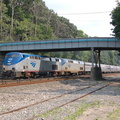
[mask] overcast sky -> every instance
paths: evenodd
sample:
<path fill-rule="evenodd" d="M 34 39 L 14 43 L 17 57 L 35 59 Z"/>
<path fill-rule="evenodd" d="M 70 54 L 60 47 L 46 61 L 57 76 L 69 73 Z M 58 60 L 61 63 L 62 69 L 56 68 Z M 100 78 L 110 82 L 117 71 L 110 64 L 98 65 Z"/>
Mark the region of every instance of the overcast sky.
<path fill-rule="evenodd" d="M 113 37 L 109 34 L 112 34 L 111 28 L 114 26 L 110 25 L 111 20 L 110 11 L 111 11 L 116 7 L 116 3 L 115 0 L 43 0 L 48 8 L 54 10 L 54 12 L 58 14 L 60 16 L 62 16 L 70 20 L 70 22 L 77 26 L 78 30 L 82 30 L 88 35 L 92 37 L 96 36 L 99 37 Z M 98 13 L 101 12 L 103 13 Z"/>

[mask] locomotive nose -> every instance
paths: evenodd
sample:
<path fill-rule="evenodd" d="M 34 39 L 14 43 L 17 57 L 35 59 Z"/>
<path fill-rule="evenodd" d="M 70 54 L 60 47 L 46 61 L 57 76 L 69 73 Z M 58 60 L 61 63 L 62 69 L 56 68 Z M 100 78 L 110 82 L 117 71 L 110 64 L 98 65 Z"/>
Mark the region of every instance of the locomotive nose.
<path fill-rule="evenodd" d="M 17 53 L 8 53 L 5 57 L 3 64 L 4 65 L 9 66 L 17 64 L 21 58 L 21 56 Z"/>

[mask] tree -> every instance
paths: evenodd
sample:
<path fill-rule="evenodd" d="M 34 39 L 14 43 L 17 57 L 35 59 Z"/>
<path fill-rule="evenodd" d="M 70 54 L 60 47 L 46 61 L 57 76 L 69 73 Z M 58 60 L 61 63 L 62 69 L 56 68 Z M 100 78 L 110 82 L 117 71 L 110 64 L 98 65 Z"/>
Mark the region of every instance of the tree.
<path fill-rule="evenodd" d="M 115 37 L 120 38 L 120 3 L 118 0 L 117 3 L 117 7 L 112 11 L 111 16 L 112 16 L 111 19 L 112 17 L 112 22 L 111 23 L 114 27 L 113 32 Z"/>
<path fill-rule="evenodd" d="M 6 13 L 8 12 L 8 9 L 4 3 L 3 0 L 1 0 L 0 3 L 0 41 L 6 40 L 4 39 L 7 37 L 8 31 L 8 26 L 10 25 L 6 24 L 9 20 L 9 19 Z"/>
<path fill-rule="evenodd" d="M 38 19 L 39 14 L 40 10 L 39 12 L 40 5 L 38 4 L 40 4 L 39 0 L 35 0 L 34 2 L 33 0 L 33 7 L 32 8 L 33 14 L 35 25 L 34 35 L 36 38 L 37 34 L 37 31 Z"/>
<path fill-rule="evenodd" d="M 69 22 L 69 20 L 63 17 L 58 16 L 53 10 L 48 10 L 50 9 L 46 6 L 44 1 L 42 0 L 1 0 L 0 3 L 0 36 L 1 40 L 6 41 L 18 41 L 37 40 L 49 39 L 68 38 L 76 38 L 86 36 L 84 32 L 82 32 L 78 31 L 76 26 L 73 24 Z"/>
<path fill-rule="evenodd" d="M 82 31 L 83 30 L 78 30 L 78 37 L 86 38 L 85 37 L 87 38 L 89 36 Z"/>
<path fill-rule="evenodd" d="M 11 8 L 11 19 L 10 32 L 10 40 L 14 38 L 12 38 L 13 30 L 14 19 L 15 9 L 16 7 L 22 4 L 22 1 L 20 0 L 9 0 L 9 4 Z"/>

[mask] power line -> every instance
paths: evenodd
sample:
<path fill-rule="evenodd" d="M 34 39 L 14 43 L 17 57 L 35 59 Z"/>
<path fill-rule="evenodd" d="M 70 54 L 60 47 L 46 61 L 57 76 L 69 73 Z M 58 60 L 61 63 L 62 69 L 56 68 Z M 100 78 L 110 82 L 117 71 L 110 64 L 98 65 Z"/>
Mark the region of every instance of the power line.
<path fill-rule="evenodd" d="M 99 14 L 106 13 L 110 13 L 112 11 L 105 11 L 103 12 L 95 12 L 83 13 L 67 13 L 63 14 L 65 13 L 61 14 L 57 14 L 60 15 L 79 15 L 92 14 Z"/>

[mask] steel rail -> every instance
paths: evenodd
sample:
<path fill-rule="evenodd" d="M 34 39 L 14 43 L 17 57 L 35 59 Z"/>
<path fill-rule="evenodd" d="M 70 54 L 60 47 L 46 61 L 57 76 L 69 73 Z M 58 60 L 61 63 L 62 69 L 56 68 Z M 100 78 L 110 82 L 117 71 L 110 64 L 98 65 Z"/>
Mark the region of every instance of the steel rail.
<path fill-rule="evenodd" d="M 0 116 L 3 115 L 11 113 L 22 110 L 23 109 L 28 108 L 32 106 L 36 106 L 35 105 L 43 103 L 54 99 L 59 98 L 68 94 L 75 93 L 73 92 L 84 90 L 92 87 L 97 85 L 99 84 L 95 84 L 95 85 L 88 86 L 80 89 L 69 92 L 68 93 L 64 93 L 64 94 L 53 97 L 50 98 L 42 101 L 31 104 L 20 108 L 14 109 L 13 110 L 1 113 L 0 112 Z"/>
<path fill-rule="evenodd" d="M 38 116 L 34 117 L 35 118 L 39 117 L 41 114 L 46 114 L 44 113 L 50 112 L 57 109 L 62 107 L 66 105 L 76 101 L 85 97 L 91 94 L 104 88 L 110 85 L 111 84 L 113 83 L 108 83 L 110 84 L 107 84 L 97 89 L 90 92 L 79 97 L 70 101 L 58 106 L 51 109 L 47 111 L 42 113 Z M 33 120 L 33 118 L 29 119 L 27 120 Z"/>

